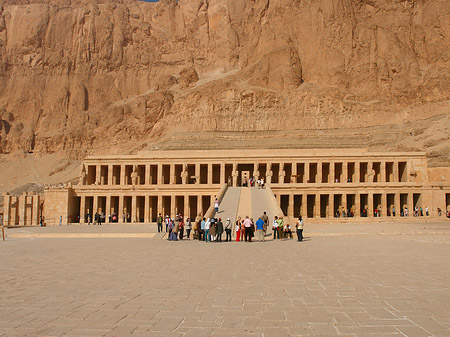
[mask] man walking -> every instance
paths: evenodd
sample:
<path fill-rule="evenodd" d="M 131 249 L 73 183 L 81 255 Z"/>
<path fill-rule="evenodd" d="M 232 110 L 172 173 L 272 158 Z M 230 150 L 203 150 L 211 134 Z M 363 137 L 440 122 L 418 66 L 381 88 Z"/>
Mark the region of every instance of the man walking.
<path fill-rule="evenodd" d="M 256 229 L 258 240 L 259 241 L 265 241 L 264 230 L 264 220 L 261 218 L 259 218 L 256 222 Z"/>
<path fill-rule="evenodd" d="M 158 233 L 163 231 L 163 225 L 162 227 L 163 220 L 163 218 L 160 212 L 157 218 L 157 223 Z"/>
<path fill-rule="evenodd" d="M 265 211 L 264 210 L 263 216 L 260 218 L 263 220 L 264 224 L 264 234 L 265 236 L 267 231 L 269 219 Z"/>
<path fill-rule="evenodd" d="M 303 231 L 304 223 L 301 216 L 299 216 L 298 221 L 296 225 L 297 231 L 298 242 L 301 242 L 303 239 Z"/>

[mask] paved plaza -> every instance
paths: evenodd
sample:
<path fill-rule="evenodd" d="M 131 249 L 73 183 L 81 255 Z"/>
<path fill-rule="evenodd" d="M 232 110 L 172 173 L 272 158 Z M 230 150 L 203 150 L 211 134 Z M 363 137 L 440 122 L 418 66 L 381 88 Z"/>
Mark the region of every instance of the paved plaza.
<path fill-rule="evenodd" d="M 207 243 L 195 241 L 169 242 L 155 232 L 155 226 L 141 225 L 67 226 L 58 227 L 9 229 L 7 240 L 0 243 L 0 336 L 122 336 L 231 337 L 337 336 L 450 336 L 450 221 L 440 223 L 309 225 L 305 226 L 306 241 L 298 244 L 295 240 L 258 242 Z"/>

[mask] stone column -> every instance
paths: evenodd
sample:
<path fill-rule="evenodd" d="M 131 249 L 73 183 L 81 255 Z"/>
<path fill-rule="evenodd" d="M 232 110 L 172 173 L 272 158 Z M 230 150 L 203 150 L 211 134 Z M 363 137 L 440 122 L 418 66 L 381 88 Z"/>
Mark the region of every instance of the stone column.
<path fill-rule="evenodd" d="M 170 180 L 170 184 L 175 184 L 176 180 L 175 173 L 175 164 L 170 164 L 170 170 L 169 174 Z"/>
<path fill-rule="evenodd" d="M 223 185 L 226 183 L 225 170 L 225 163 L 221 163 L 220 166 L 220 184 Z"/>
<path fill-rule="evenodd" d="M 267 184 L 271 184 L 273 172 L 272 171 L 272 163 L 267 163 L 266 174 L 266 182 Z"/>
<path fill-rule="evenodd" d="M 344 193 L 342 195 L 342 206 L 345 211 L 345 212 L 348 218 L 348 210 L 347 199 L 347 195 L 348 194 Z"/>
<path fill-rule="evenodd" d="M 315 219 L 316 218 L 320 218 L 320 207 L 321 209 L 320 200 L 320 193 L 316 193 L 315 196 L 314 214 Z"/>
<path fill-rule="evenodd" d="M 380 178 L 380 182 L 386 182 L 386 162 L 384 161 L 383 160 L 380 164 L 380 173 L 381 177 Z"/>
<path fill-rule="evenodd" d="M 373 198 L 373 192 L 369 192 L 371 193 L 368 193 L 368 217 L 373 217 L 374 215 Z"/>
<path fill-rule="evenodd" d="M 333 218 L 334 216 L 334 194 L 329 194 L 329 204 L 328 215 L 327 213 L 328 218 Z"/>
<path fill-rule="evenodd" d="M 300 214 L 303 216 L 301 217 L 307 218 L 307 193 L 303 193 L 302 196 L 302 200 Z"/>
<path fill-rule="evenodd" d="M 355 162 L 355 177 L 354 181 L 355 183 L 359 183 L 360 181 L 360 162 Z"/>
<path fill-rule="evenodd" d="M 368 163 L 368 181 L 369 183 L 373 183 L 374 181 L 374 174 L 371 173 L 374 173 L 373 167 L 373 163 L 374 162 L 370 161 Z"/>
<path fill-rule="evenodd" d="M 120 165 L 120 185 L 125 185 L 125 165 Z"/>
<path fill-rule="evenodd" d="M 342 165 L 342 181 L 340 182 L 344 182 L 346 183 L 348 179 L 348 162 L 343 162 Z"/>
<path fill-rule="evenodd" d="M 335 181 L 335 171 L 336 173 L 335 167 L 336 163 L 334 162 L 330 162 L 330 173 L 329 182 L 334 183 Z"/>
<path fill-rule="evenodd" d="M 171 214 L 168 215 L 172 218 L 175 218 L 176 213 L 175 196 L 176 195 L 171 195 Z"/>
<path fill-rule="evenodd" d="M 207 166 L 207 183 L 208 185 L 212 185 L 213 180 L 212 177 L 213 179 L 212 165 L 210 162 Z"/>
<path fill-rule="evenodd" d="M 184 195 L 184 211 L 183 218 L 185 222 L 187 218 L 190 217 L 190 213 L 189 200 L 189 195 Z"/>
<path fill-rule="evenodd" d="M 163 203 L 162 205 L 163 200 L 163 196 L 162 195 L 158 195 L 156 196 L 157 198 L 157 215 L 158 213 L 158 216 L 160 212 L 164 219 L 165 218 L 165 214 L 163 214 Z"/>
<path fill-rule="evenodd" d="M 118 221 L 120 224 L 123 220 L 124 208 L 124 195 L 120 195 L 119 198 L 118 215 Z"/>
<path fill-rule="evenodd" d="M 151 183 L 151 171 L 150 166 L 151 168 L 150 164 L 146 164 L 145 167 L 145 185 L 150 185 Z"/>
<path fill-rule="evenodd" d="M 96 174 L 95 181 L 97 185 L 100 185 L 101 181 L 101 166 L 102 165 L 98 164 L 96 166 Z"/>
<path fill-rule="evenodd" d="M 310 164 L 312 163 L 308 162 L 305 162 L 304 167 L 305 176 L 304 179 L 304 183 L 309 183 L 310 181 Z"/>
<path fill-rule="evenodd" d="M 196 163 L 195 166 L 195 183 L 196 185 L 200 184 L 200 164 Z"/>
<path fill-rule="evenodd" d="M 157 185 L 162 185 L 163 181 L 163 174 L 162 170 L 163 171 L 162 167 L 163 167 L 161 163 L 160 162 L 157 166 Z"/>
<path fill-rule="evenodd" d="M 387 212 L 388 208 L 387 203 L 387 196 L 386 192 L 382 192 L 381 199 L 381 216 L 387 216 Z"/>
<path fill-rule="evenodd" d="M 137 222 L 137 199 L 136 195 L 132 195 L 131 213 L 131 222 L 133 223 Z"/>
<path fill-rule="evenodd" d="M 233 182 L 233 187 L 237 187 L 238 176 L 237 165 L 238 164 L 233 164 L 232 178 Z"/>
<path fill-rule="evenodd" d="M 355 217 L 359 217 L 361 216 L 360 211 L 361 213 L 360 195 L 359 193 L 355 193 L 355 211 L 354 213 Z"/>
<path fill-rule="evenodd" d="M 400 194 L 398 191 L 394 196 L 394 205 L 396 212 L 396 217 L 400 217 L 400 212 L 402 208 L 403 208 L 401 204 Z"/>
<path fill-rule="evenodd" d="M 27 203 L 27 199 L 26 192 L 24 192 L 23 195 L 18 198 L 18 200 L 20 200 L 18 211 L 19 211 L 19 225 L 21 224 L 24 226 L 26 226 L 26 222 L 27 216 L 26 218 Z M 22 209 L 20 209 L 20 206 L 22 206 Z"/>
<path fill-rule="evenodd" d="M 93 203 L 92 218 L 93 223 L 95 220 L 95 213 L 99 212 L 98 211 L 98 196 L 94 195 L 93 199 Z"/>
<path fill-rule="evenodd" d="M 413 193 L 408 193 L 407 196 L 407 200 L 408 216 L 413 216 L 414 212 L 413 199 Z M 445 213 L 444 214 L 445 216 Z"/>
<path fill-rule="evenodd" d="M 204 214 L 202 210 L 202 197 L 201 195 L 197 195 L 197 214 L 199 214 L 201 213 L 202 218 L 204 215 Z"/>
<path fill-rule="evenodd" d="M 294 194 L 292 193 L 290 193 L 289 196 L 288 213 L 287 211 L 288 216 L 292 219 L 294 218 Z"/>
<path fill-rule="evenodd" d="M 297 183 L 298 179 L 297 174 L 298 176 L 297 164 L 298 163 L 294 162 L 292 164 L 292 177 L 291 182 L 293 183 Z"/>
<path fill-rule="evenodd" d="M 278 183 L 282 185 L 284 185 L 285 174 L 286 174 L 284 170 L 284 163 L 281 162 L 279 165 L 279 172 Z"/>
<path fill-rule="evenodd" d="M 106 207 L 104 214 L 105 212 L 105 222 L 108 222 L 109 220 L 109 216 L 111 213 L 111 195 L 109 194 L 107 195 L 106 196 L 106 202 L 105 209 Z"/>
<path fill-rule="evenodd" d="M 151 223 L 150 204 L 150 197 L 147 195 L 145 195 L 144 198 L 144 222 L 151 224 L 149 223 Z"/>
<path fill-rule="evenodd" d="M 86 198 L 83 194 L 80 198 L 80 224 L 84 224 L 86 221 L 85 206 L 85 202 Z M 33 207 L 33 211 L 34 213 L 34 209 Z"/>
<path fill-rule="evenodd" d="M 395 161 L 393 165 L 393 181 L 395 182 L 399 182 L 399 165 L 398 161 Z"/>
<path fill-rule="evenodd" d="M 108 179 L 106 183 L 108 185 L 113 185 L 113 165 L 108 165 Z"/>
<path fill-rule="evenodd" d="M 317 173 L 316 182 L 321 183 L 325 183 L 322 180 L 323 164 L 322 160 L 321 162 L 320 160 L 317 165 Z"/>

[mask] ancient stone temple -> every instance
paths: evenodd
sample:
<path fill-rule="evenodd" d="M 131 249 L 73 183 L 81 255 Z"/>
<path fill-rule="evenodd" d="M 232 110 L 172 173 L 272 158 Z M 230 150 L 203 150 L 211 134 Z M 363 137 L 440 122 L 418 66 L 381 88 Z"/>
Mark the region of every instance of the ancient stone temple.
<path fill-rule="evenodd" d="M 442 210 L 442 217 L 450 206 L 450 185 L 447 179 L 435 179 L 428 168 L 426 154 L 417 152 L 411 153 L 369 152 L 364 149 L 319 149 L 315 150 L 277 149 L 266 150 L 162 151 L 143 152 L 136 155 L 114 156 L 94 156 L 84 159 L 78 185 L 45 189 L 44 213 L 48 225 L 58 224 L 61 216 L 64 223 L 85 223 L 94 217 L 95 213 L 104 215 L 106 222 L 155 223 L 158 214 L 173 216 L 178 213 L 194 219 L 198 214 L 211 216 L 215 197 L 220 201 L 219 216 L 234 218 L 238 215 L 258 217 L 266 210 L 270 216 L 281 215 L 291 219 L 300 215 L 319 221 L 363 221 L 375 217 L 386 220 L 412 219 L 416 209 L 418 219 L 435 219 L 439 216 L 438 208 Z M 250 187 L 250 177 L 256 181 L 264 179 L 266 188 Z"/>

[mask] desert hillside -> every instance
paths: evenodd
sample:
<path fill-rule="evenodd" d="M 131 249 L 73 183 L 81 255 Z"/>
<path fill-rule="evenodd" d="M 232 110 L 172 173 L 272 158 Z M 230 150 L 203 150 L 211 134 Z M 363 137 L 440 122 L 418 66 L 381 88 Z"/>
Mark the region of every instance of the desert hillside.
<path fill-rule="evenodd" d="M 2 174 L 0 192 L 29 182 L 52 183 L 55 176 L 62 180 L 67 168 L 67 180 L 73 179 L 76 162 L 90 153 L 128 153 L 150 148 L 279 147 L 367 147 L 379 150 L 419 150 L 428 152 L 430 166 L 450 166 L 450 2 L 446 0 L 248 0 L 163 0 L 153 3 L 130 0 L 0 0 L 0 146 Z M 42 172 L 22 179 L 20 169 L 31 162 L 41 167 Z M 16 184 L 6 172 L 11 171 L 17 179 Z"/>

